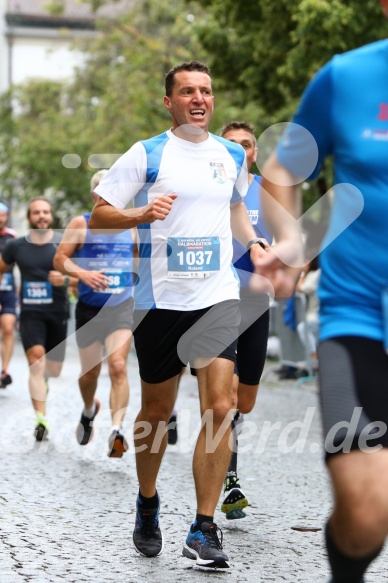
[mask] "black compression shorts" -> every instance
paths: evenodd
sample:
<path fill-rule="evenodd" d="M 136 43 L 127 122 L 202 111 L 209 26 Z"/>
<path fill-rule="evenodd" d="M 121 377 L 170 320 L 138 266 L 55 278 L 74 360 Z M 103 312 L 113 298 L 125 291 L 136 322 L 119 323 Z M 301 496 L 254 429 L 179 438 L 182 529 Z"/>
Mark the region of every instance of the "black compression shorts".
<path fill-rule="evenodd" d="M 250 294 L 242 290 L 240 304 L 241 322 L 239 328 L 239 336 L 237 346 L 237 358 L 236 373 L 238 374 L 240 382 L 249 385 L 258 385 L 264 368 L 266 356 L 269 330 L 269 299 L 267 295 L 261 294 Z"/>
<path fill-rule="evenodd" d="M 323 341 L 318 348 L 321 407 L 325 443 L 326 461 L 331 455 L 352 450 L 372 451 L 376 446 L 388 447 L 388 357 L 381 342 L 363 337 L 344 336 Z"/>

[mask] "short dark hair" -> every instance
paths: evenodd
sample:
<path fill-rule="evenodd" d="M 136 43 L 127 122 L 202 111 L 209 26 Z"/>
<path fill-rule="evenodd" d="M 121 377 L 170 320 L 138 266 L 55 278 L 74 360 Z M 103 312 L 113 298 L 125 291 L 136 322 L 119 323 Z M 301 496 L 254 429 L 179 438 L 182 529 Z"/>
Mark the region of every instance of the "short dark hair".
<path fill-rule="evenodd" d="M 165 78 L 165 94 L 168 98 L 171 96 L 173 89 L 175 77 L 175 74 L 182 71 L 196 71 L 204 73 L 211 77 L 210 68 L 205 64 L 195 60 L 191 60 L 193 61 L 185 62 L 172 68 L 167 74 Z"/>
<path fill-rule="evenodd" d="M 52 211 L 52 205 L 51 203 L 46 197 L 42 196 L 36 196 L 29 201 L 27 209 L 27 218 L 29 217 L 31 213 L 30 208 L 31 204 L 37 201 L 43 201 L 48 203 L 50 207 L 51 213 Z"/>
<path fill-rule="evenodd" d="M 232 121 L 225 125 L 222 129 L 220 135 L 223 137 L 228 131 L 235 130 L 244 130 L 251 134 L 253 141 L 253 142 L 256 147 L 256 141 L 255 132 L 254 134 L 255 129 L 253 125 L 251 123 L 243 121 Z"/>

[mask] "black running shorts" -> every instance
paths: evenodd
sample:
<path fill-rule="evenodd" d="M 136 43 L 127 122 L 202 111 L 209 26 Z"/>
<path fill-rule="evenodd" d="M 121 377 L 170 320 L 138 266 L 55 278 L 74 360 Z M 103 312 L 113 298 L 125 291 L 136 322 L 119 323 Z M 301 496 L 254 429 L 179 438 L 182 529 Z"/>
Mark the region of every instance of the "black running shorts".
<path fill-rule="evenodd" d="M 242 289 L 240 304 L 241 322 L 239 328 L 239 335 L 237 347 L 237 359 L 236 372 L 239 376 L 239 381 L 247 385 L 258 385 L 262 374 L 265 363 L 267 348 L 269 329 L 269 299 L 267 295 L 261 294 L 252 294 Z"/>
<path fill-rule="evenodd" d="M 45 349 L 48 360 L 59 362 L 64 362 L 66 344 L 68 315 L 64 312 L 53 312 L 46 310 L 35 311 L 28 310 L 20 313 L 20 334 L 24 350 L 26 351 L 36 345 L 42 345 Z"/>
<path fill-rule="evenodd" d="M 207 308 L 191 311 L 184 311 L 157 309 L 151 310 L 134 310 L 134 337 L 141 379 L 149 383 L 157 383 L 162 382 L 179 374 L 183 366 L 190 362 L 193 367 L 195 358 L 204 357 L 220 357 L 236 362 L 236 349 L 240 314 L 237 300 L 229 300 Z"/>
<path fill-rule="evenodd" d="M 331 455 L 352 450 L 374 451 L 370 448 L 388 447 L 388 357 L 381 342 L 363 337 L 344 336 L 324 341 L 318 347 L 321 407 L 324 436 L 326 461 Z"/>

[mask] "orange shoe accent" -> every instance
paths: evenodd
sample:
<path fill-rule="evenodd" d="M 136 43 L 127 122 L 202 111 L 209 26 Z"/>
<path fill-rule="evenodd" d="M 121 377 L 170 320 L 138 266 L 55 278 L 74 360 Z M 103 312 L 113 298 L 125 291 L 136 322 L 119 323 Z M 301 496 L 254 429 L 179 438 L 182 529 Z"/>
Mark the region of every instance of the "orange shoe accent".
<path fill-rule="evenodd" d="M 121 458 L 123 455 L 128 449 L 128 444 L 125 438 L 122 434 L 118 433 L 115 438 L 113 442 L 112 447 L 109 443 L 110 450 L 108 453 L 108 457 L 115 458 Z"/>

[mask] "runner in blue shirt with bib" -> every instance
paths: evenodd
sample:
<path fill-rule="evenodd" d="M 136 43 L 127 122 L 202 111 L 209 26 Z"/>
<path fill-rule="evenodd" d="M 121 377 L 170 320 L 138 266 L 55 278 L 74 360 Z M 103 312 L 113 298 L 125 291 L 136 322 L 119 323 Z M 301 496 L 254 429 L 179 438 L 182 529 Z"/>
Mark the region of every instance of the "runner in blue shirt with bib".
<path fill-rule="evenodd" d="M 296 217 L 300 205 L 297 186 L 303 179 L 317 176 L 327 155 L 334 157 L 334 203 L 330 224 L 320 252 L 321 277 L 318 292 L 320 303 L 320 343 L 318 348 L 320 392 L 326 459 L 334 491 L 334 508 L 326 526 L 326 545 L 333 583 L 361 583 L 368 566 L 380 553 L 388 533 L 388 390 L 387 318 L 388 248 L 386 243 L 388 206 L 388 39 L 336 56 L 319 71 L 304 93 L 298 109 L 278 148 L 263 167 L 263 201 L 265 210 L 272 209 L 267 216 L 277 242 L 274 252 L 261 261 L 260 272 L 273 281 L 277 290 L 290 290 L 295 259 L 300 255 L 298 225 L 294 219 L 277 220 L 280 210 L 274 210 L 273 198 Z M 380 0 L 384 11 L 388 16 L 388 0 Z M 281 260 L 288 252 L 287 262 Z"/>
<path fill-rule="evenodd" d="M 129 385 L 127 375 L 127 360 L 132 338 L 133 315 L 134 251 L 134 234 L 129 230 L 115 234 L 91 234 L 88 224 L 91 213 L 86 213 L 71 220 L 67 227 L 54 259 L 54 263 L 59 271 L 67 275 L 76 275 L 78 279 L 78 300 L 76 308 L 76 337 L 82 369 L 79 378 L 79 385 L 84 407 L 76 432 L 77 441 L 81 445 L 87 445 L 93 437 L 93 426 L 94 420 L 100 409 L 100 401 L 95 397 L 105 349 L 106 353 L 111 384 L 110 401 L 112 426 L 108 440 L 108 456 L 112 458 L 121 458 L 128 448 L 122 427 L 129 400 Z M 91 195 L 94 202 L 99 199 L 94 191 L 108 170 L 100 170 L 91 177 Z"/>

